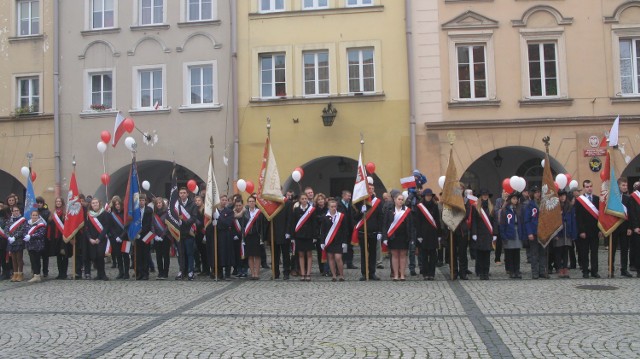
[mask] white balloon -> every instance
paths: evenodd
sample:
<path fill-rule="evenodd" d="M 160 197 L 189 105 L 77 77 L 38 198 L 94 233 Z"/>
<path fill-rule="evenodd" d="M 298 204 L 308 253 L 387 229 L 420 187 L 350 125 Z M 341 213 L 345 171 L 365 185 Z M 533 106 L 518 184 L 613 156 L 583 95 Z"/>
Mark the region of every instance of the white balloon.
<path fill-rule="evenodd" d="M 150 189 L 150 182 L 146 180 L 142 182 L 142 188 L 147 191 Z"/>
<path fill-rule="evenodd" d="M 28 167 L 24 166 L 21 169 L 21 173 L 25 178 L 28 177 L 30 172 Z"/>
<path fill-rule="evenodd" d="M 567 184 L 567 178 L 565 174 L 564 174 L 561 173 L 556 176 L 555 180 L 558 185 L 560 189 L 562 189 L 566 188 Z"/>
<path fill-rule="evenodd" d="M 199 193 L 199 186 L 196 186 L 194 192 L 192 193 L 197 194 Z"/>
<path fill-rule="evenodd" d="M 246 181 L 243 179 L 239 179 L 237 182 L 237 187 L 240 192 L 245 192 L 246 188 Z"/>
<path fill-rule="evenodd" d="M 512 176 L 509 183 L 512 188 L 516 191 L 521 192 L 526 188 L 526 181 L 524 178 L 517 176 Z"/>
<path fill-rule="evenodd" d="M 299 182 L 301 179 L 301 173 L 298 171 L 296 170 L 292 172 L 292 178 L 295 182 Z"/>
<path fill-rule="evenodd" d="M 408 190 L 407 192 L 406 190 L 402 192 L 403 197 L 406 199 L 407 199 L 408 195 Z"/>
<path fill-rule="evenodd" d="M 441 188 L 444 188 L 445 182 L 446 180 L 446 176 L 440 176 L 438 180 L 438 183 Z"/>
<path fill-rule="evenodd" d="M 575 190 L 578 189 L 579 184 L 577 180 L 572 180 L 569 185 L 569 187 L 571 190 Z"/>
<path fill-rule="evenodd" d="M 97 143 L 97 148 L 100 153 L 104 153 L 106 151 L 107 147 L 106 143 L 105 143 L 101 141 Z"/>
<path fill-rule="evenodd" d="M 522 177 L 518 177 L 518 185 L 520 189 L 519 188 L 519 192 L 521 192 L 525 190 L 527 184 L 526 180 Z"/>
<path fill-rule="evenodd" d="M 131 151 L 133 150 L 133 146 L 137 143 L 136 142 L 134 138 L 129 136 L 125 140 L 125 146 Z"/>
<path fill-rule="evenodd" d="M 542 159 L 541 162 L 541 167 L 543 167 L 544 169 L 545 163 L 545 159 Z"/>

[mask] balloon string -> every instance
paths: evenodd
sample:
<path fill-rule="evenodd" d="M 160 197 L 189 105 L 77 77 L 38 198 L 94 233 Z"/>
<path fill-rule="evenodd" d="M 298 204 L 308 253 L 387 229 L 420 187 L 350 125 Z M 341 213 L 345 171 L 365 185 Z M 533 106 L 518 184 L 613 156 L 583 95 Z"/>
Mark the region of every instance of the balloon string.
<path fill-rule="evenodd" d="M 106 167 L 105 153 L 103 151 L 102 155 L 103 167 L 103 173 L 107 174 Z M 107 203 L 109 199 L 108 196 L 108 181 L 105 185 L 105 200 Z"/>

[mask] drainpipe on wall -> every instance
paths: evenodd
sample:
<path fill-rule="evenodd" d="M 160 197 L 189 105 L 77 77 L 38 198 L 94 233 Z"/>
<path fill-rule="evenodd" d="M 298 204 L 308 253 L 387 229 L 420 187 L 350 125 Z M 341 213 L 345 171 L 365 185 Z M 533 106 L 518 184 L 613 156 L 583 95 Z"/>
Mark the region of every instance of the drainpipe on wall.
<path fill-rule="evenodd" d="M 409 105 L 410 109 L 410 146 L 411 170 L 416 169 L 417 167 L 416 152 L 416 129 L 415 106 L 415 95 L 414 68 L 413 64 L 414 62 L 413 51 L 412 18 L 411 16 L 412 10 L 411 4 L 412 0 L 405 0 L 405 11 L 406 33 L 407 58 L 408 66 Z"/>
<path fill-rule="evenodd" d="M 237 53 L 237 31 L 236 27 L 237 17 L 237 4 L 235 0 L 230 0 L 231 14 L 231 65 L 232 87 L 231 106 L 232 110 L 233 122 L 233 173 L 232 181 L 236 181 L 239 177 L 239 133 L 237 97 L 238 97 L 238 88 Z"/>
<path fill-rule="evenodd" d="M 53 50 L 54 54 L 53 65 L 53 80 L 54 114 L 54 160 L 55 186 L 54 193 L 56 198 L 61 195 L 61 166 L 60 143 L 59 95 L 59 12 L 59 0 L 53 0 Z"/>

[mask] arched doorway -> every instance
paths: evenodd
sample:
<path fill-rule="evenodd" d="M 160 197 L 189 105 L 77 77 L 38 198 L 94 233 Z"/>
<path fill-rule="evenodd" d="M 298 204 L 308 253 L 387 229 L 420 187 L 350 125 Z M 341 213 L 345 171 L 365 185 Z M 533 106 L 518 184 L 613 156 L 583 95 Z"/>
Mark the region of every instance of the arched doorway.
<path fill-rule="evenodd" d="M 12 193 L 18 195 L 20 203 L 23 203 L 26 189 L 25 187 L 20 181 L 10 174 L 0 169 L 0 200 L 5 201 L 7 196 Z"/>
<path fill-rule="evenodd" d="M 140 184 L 145 180 L 150 181 L 150 190 L 147 192 L 153 197 L 157 196 L 168 197 L 170 193 L 171 183 L 171 176 L 173 167 L 173 163 L 168 161 L 153 160 L 137 161 L 137 169 Z M 109 198 L 115 195 L 123 196 L 125 193 L 131 165 L 127 165 L 112 173 L 110 183 L 108 187 L 108 194 Z M 188 180 L 193 179 L 197 182 L 201 190 L 205 189 L 205 182 L 192 171 L 187 168 L 177 164 L 177 174 L 176 174 L 178 186 L 184 186 Z M 105 185 L 101 185 L 96 191 L 95 196 L 105 201 Z M 222 183 L 218 183 L 218 187 L 221 193 L 227 193 L 229 189 L 227 184 Z M 142 194 L 146 192 L 141 189 Z"/>
<path fill-rule="evenodd" d="M 461 181 L 470 188 L 476 190 L 485 188 L 495 195 L 501 194 L 501 183 L 504 178 L 515 175 L 523 177 L 527 182 L 527 187 L 534 185 L 540 186 L 542 181 L 543 169 L 541 165 L 541 160 L 544 159 L 544 152 L 540 150 L 532 148 L 520 146 L 505 147 L 486 153 L 471 164 L 461 177 Z M 551 164 L 551 169 L 554 176 L 558 173 L 566 173 L 565 168 L 554 158 L 550 156 Z"/>
<path fill-rule="evenodd" d="M 290 173 L 283 186 L 285 191 L 291 190 L 295 193 L 300 193 L 305 187 L 309 186 L 313 188 L 315 193 L 323 193 L 328 196 L 335 197 L 339 197 L 343 190 L 353 191 L 358 164 L 356 160 L 350 158 L 337 156 L 328 156 L 314 159 L 301 166 L 304 172 L 304 176 L 301 180 L 298 186 L 293 180 Z M 381 196 L 386 190 L 384 185 L 376 174 L 372 175 L 377 196 Z"/>
<path fill-rule="evenodd" d="M 633 191 L 632 187 L 635 182 L 640 181 L 640 155 L 639 155 L 629 162 L 624 170 L 620 176 L 625 177 L 628 179 L 629 188 L 630 193 Z"/>

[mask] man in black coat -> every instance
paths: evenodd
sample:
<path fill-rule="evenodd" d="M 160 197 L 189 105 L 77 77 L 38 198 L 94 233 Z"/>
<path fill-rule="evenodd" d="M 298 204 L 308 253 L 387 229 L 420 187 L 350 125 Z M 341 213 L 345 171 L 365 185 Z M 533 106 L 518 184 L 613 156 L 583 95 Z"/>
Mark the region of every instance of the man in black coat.
<path fill-rule="evenodd" d="M 188 273 L 188 280 L 194 280 L 194 249 L 195 243 L 194 232 L 191 227 L 196 222 L 198 209 L 194 202 L 190 198 L 186 187 L 181 187 L 179 190 L 179 205 L 181 205 L 181 220 L 182 222 L 180 226 L 180 248 L 179 255 L 184 259 L 180 261 L 181 268 L 176 278 L 178 280 L 183 278 L 184 273 Z"/>
<path fill-rule="evenodd" d="M 612 258 L 611 269 L 615 268 L 615 256 L 618 245 L 620 248 L 620 255 L 621 275 L 625 277 L 633 277 L 628 271 L 629 253 L 630 241 L 634 226 L 633 222 L 637 221 L 633 199 L 628 194 L 628 182 L 626 178 L 622 177 L 617 181 L 622 197 L 622 203 L 627 209 L 628 219 L 625 219 L 621 225 L 612 233 L 613 244 L 611 249 L 612 253 L 611 258 Z"/>
<path fill-rule="evenodd" d="M 271 224 L 273 228 L 274 257 L 272 262 L 272 266 L 275 266 L 275 279 L 279 279 L 280 275 L 280 260 L 282 257 L 283 280 L 289 280 L 291 268 L 291 242 L 290 238 L 287 238 L 287 231 L 292 210 L 292 201 L 286 200 L 283 207 L 279 213 L 272 219 Z"/>
<path fill-rule="evenodd" d="M 576 198 L 576 217 L 578 233 L 576 244 L 579 254 L 580 267 L 583 273 L 583 278 L 589 278 L 589 274 L 595 278 L 600 278 L 598 271 L 598 251 L 600 231 L 598 227 L 598 219 L 599 197 L 593 194 L 593 184 L 588 180 L 583 181 L 584 194 Z M 590 262 L 591 268 L 588 267 Z"/>
<path fill-rule="evenodd" d="M 368 179 L 368 183 L 371 193 L 374 193 L 370 198 L 371 204 L 362 202 L 356 206 L 354 222 L 356 224 L 366 216 L 367 243 L 369 279 L 374 280 L 381 280 L 375 275 L 376 269 L 376 264 L 377 242 L 382 239 L 383 221 L 383 206 L 380 199 L 375 196 L 373 181 L 372 179 Z M 365 248 L 364 230 L 365 226 L 363 224 L 358 230 L 358 238 L 361 255 L 361 271 L 362 275 L 359 281 L 366 281 L 366 276 L 367 264 Z"/>
<path fill-rule="evenodd" d="M 139 194 L 139 204 L 140 208 L 142 225 L 138 239 L 136 239 L 136 247 L 135 251 L 136 263 L 136 280 L 149 280 L 149 264 L 148 259 L 150 255 L 150 240 L 148 245 L 144 240 L 146 236 L 151 234 L 151 227 L 153 216 L 153 210 L 147 206 L 147 198 L 145 194 Z"/>
<path fill-rule="evenodd" d="M 345 215 L 343 224 L 350 235 L 351 235 L 353 228 L 353 224 L 354 210 L 351 204 L 352 193 L 347 190 L 343 190 L 341 194 L 341 199 L 338 203 L 337 210 Z M 348 269 L 358 269 L 353 263 L 354 252 L 353 251 L 353 246 L 350 239 L 347 244 L 347 252 L 343 256 L 344 261 L 346 264 Z"/>

